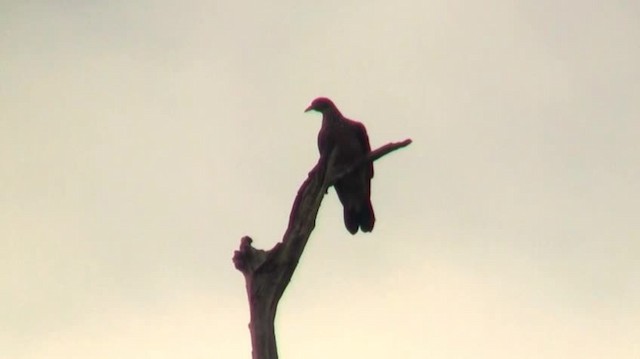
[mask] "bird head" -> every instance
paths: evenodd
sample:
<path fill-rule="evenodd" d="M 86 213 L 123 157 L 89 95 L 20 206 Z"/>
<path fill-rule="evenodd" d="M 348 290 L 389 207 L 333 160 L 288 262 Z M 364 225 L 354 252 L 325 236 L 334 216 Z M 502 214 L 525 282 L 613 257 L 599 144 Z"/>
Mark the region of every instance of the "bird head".
<path fill-rule="evenodd" d="M 313 110 L 316 111 L 323 113 L 323 114 L 331 110 L 336 110 L 336 108 L 333 102 L 329 99 L 325 97 L 319 97 L 315 99 L 314 99 L 310 105 L 305 109 L 305 113 Z"/>

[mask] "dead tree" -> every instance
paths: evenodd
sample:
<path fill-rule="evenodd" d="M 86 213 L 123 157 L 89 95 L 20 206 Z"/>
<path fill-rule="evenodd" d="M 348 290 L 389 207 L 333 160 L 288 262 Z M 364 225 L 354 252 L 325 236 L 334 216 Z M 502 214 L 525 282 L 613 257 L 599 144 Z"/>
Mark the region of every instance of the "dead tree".
<path fill-rule="evenodd" d="M 315 224 L 317 214 L 323 198 L 329 187 L 342 177 L 370 161 L 374 161 L 391 152 L 411 144 L 411 139 L 396 143 L 390 143 L 371 152 L 364 158 L 346 168 L 332 168 L 334 153 L 325 161 L 321 158 L 301 186 L 295 199 L 290 215 L 288 227 L 281 242 L 277 243 L 271 250 L 266 251 L 253 248 L 251 238 L 247 236 L 242 238 L 239 250 L 235 251 L 233 261 L 236 268 L 244 274 L 250 309 L 250 328 L 253 359 L 278 359 L 274 327 L 274 322 L 278 303 L 294 272 Z"/>

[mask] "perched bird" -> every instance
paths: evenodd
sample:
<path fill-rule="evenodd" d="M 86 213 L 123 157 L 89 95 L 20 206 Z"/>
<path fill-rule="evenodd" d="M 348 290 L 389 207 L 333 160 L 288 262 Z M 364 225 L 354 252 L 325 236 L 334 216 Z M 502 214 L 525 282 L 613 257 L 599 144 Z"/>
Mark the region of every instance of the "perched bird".
<path fill-rule="evenodd" d="M 322 125 L 318 135 L 318 147 L 321 158 L 328 159 L 332 152 L 336 150 L 334 166 L 343 167 L 351 164 L 367 155 L 371 150 L 366 129 L 362 123 L 345 118 L 330 99 L 323 97 L 314 99 L 305 112 L 314 110 L 322 113 Z M 375 221 L 375 216 L 370 199 L 371 187 L 371 179 L 374 174 L 373 163 L 370 162 L 346 175 L 336 182 L 334 187 L 343 206 L 344 214 L 344 222 L 347 229 L 351 234 L 355 234 L 359 228 L 364 232 L 372 231 Z"/>

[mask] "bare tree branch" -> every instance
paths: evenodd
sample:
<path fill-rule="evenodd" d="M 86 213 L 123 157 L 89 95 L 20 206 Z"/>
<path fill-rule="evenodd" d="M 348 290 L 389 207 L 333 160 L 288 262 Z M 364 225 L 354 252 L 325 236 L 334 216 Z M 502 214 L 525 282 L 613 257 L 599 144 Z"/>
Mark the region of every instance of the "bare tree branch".
<path fill-rule="evenodd" d="M 331 154 L 328 159 L 321 158 L 300 188 L 292 206 L 288 227 L 281 241 L 268 251 L 252 248 L 252 238 L 246 236 L 242 238 L 239 250 L 234 252 L 233 261 L 236 268 L 244 274 L 250 309 L 251 320 L 249 326 L 251 334 L 253 359 L 277 359 L 277 353 L 274 328 L 274 321 L 278 303 L 291 278 L 300 259 L 309 237 L 315 226 L 316 217 L 325 193 L 339 179 L 365 164 L 374 161 L 391 152 L 410 144 L 412 140 L 408 139 L 401 142 L 387 144 L 369 153 L 366 157 L 347 168 L 333 169 L 335 153 Z"/>
<path fill-rule="evenodd" d="M 334 184 L 343 177 L 369 162 L 374 161 L 389 153 L 398 149 L 409 145 L 412 141 L 411 139 L 407 139 L 401 142 L 393 143 L 389 143 L 369 153 L 366 157 L 346 168 L 338 172 L 334 175 L 331 178 L 329 187 Z"/>

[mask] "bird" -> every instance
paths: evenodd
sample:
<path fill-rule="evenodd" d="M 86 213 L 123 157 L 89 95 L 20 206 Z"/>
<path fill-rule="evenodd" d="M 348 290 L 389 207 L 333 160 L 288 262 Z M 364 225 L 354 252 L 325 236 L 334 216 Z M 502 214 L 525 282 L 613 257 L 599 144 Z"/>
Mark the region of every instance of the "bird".
<path fill-rule="evenodd" d="M 318 148 L 321 160 L 327 160 L 335 149 L 334 165 L 338 168 L 348 166 L 365 157 L 371 150 L 368 136 L 365 126 L 361 123 L 344 117 L 333 102 L 328 97 L 318 97 L 306 108 L 305 112 L 316 111 L 322 113 L 322 124 L 318 134 Z M 333 184 L 343 208 L 344 223 L 347 230 L 354 236 L 359 229 L 363 232 L 372 232 L 375 222 L 375 216 L 370 197 L 371 193 L 371 180 L 374 175 L 373 163 L 369 162 L 346 175 Z"/>

